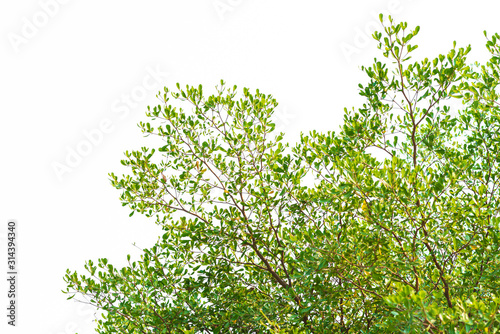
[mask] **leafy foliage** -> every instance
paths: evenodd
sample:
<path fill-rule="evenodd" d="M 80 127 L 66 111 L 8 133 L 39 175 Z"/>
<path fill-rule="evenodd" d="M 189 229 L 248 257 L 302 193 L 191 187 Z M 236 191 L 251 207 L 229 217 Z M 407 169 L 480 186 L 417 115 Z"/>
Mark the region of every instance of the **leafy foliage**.
<path fill-rule="evenodd" d="M 500 327 L 500 288 L 499 191 L 500 173 L 499 34 L 492 35 L 486 45 L 492 56 L 485 65 L 468 65 L 465 59 L 471 48 L 452 48 L 448 54 L 412 62 L 410 55 L 417 47 L 411 43 L 420 27 L 408 32 L 407 23 L 395 24 L 390 17 L 390 25 L 374 34 L 386 63 L 376 59 L 371 67 L 362 67 L 370 82 L 358 86 L 366 101 L 358 110 L 345 110 L 344 123 L 338 132 L 304 134 L 295 148 L 283 143 L 283 134 L 275 135 L 271 117 L 278 102 L 271 96 L 245 89 L 240 97 L 236 86 L 228 89 L 222 80 L 215 94 L 205 97 L 201 86 L 159 93 L 160 104 L 146 113 L 155 123 L 140 123 L 141 130 L 164 141 L 156 148 L 127 152 L 123 164 L 131 169 L 131 175 L 110 175 L 113 186 L 122 191 L 121 201 L 134 211 L 156 219 L 165 232 L 153 247 L 145 250 L 142 258 L 119 270 L 103 259 L 85 264 L 90 276 L 66 271 L 67 294 L 80 294 L 106 313 L 98 321 L 98 333 L 268 333 L 496 333 Z M 462 102 L 462 109 L 451 108 L 451 99 Z M 189 105 L 190 111 L 174 106 L 173 102 Z"/>

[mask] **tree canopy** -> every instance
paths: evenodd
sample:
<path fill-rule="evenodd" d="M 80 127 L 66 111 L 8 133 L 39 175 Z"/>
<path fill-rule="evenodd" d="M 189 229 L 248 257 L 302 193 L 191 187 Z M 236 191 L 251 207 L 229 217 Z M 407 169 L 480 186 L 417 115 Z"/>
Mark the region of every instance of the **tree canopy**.
<path fill-rule="evenodd" d="M 491 58 L 483 65 L 466 61 L 471 46 L 456 48 L 456 42 L 447 54 L 413 61 L 410 56 L 418 46 L 413 41 L 420 28 L 409 30 L 406 23 L 385 22 L 382 16 L 383 31 L 373 33 L 383 58 L 362 69 L 369 79 L 358 88 L 366 103 L 356 109 L 345 109 L 344 121 L 338 131 L 304 133 L 296 145 L 284 143 L 283 133 L 275 134 L 272 116 L 278 102 L 270 95 L 244 88 L 242 92 L 221 82 L 214 94 L 206 96 L 201 85 L 159 92 L 160 104 L 148 109 L 147 115 L 152 121 L 138 124 L 145 135 L 158 137 L 157 146 L 126 153 L 122 164 L 129 168 L 130 175 L 109 174 L 112 185 L 121 191 L 121 202 L 133 211 L 154 219 L 165 231 L 154 246 L 144 250 L 140 260 L 118 269 L 104 259 L 86 262 L 87 275 L 68 270 L 65 277 L 69 299 L 77 295 L 105 312 L 98 321 L 98 333 L 491 333 L 500 332 L 500 242 L 499 238 L 500 126 L 499 84 L 500 80 L 500 35 L 485 35 Z M 453 101 L 462 101 L 459 109 Z"/>

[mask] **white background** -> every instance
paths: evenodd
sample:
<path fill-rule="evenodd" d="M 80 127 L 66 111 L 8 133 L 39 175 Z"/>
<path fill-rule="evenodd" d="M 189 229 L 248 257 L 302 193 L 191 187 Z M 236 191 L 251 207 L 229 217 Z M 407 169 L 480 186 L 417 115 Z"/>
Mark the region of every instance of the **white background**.
<path fill-rule="evenodd" d="M 231 86 L 235 84 L 273 94 L 280 104 L 276 120 L 290 142 L 295 142 L 300 132 L 336 130 L 342 119 L 343 108 L 359 107 L 362 100 L 357 94 L 357 84 L 367 80 L 358 67 L 370 64 L 374 57 L 382 58 L 373 39 L 366 37 L 376 28 L 378 12 L 392 13 L 396 21 L 407 21 L 410 27 L 421 25 L 421 31 L 416 40 L 418 57 L 433 57 L 450 50 L 454 39 L 459 46 L 473 45 L 469 61 L 484 61 L 487 56 L 483 31 L 500 32 L 497 8 L 492 7 L 493 1 L 433 1 L 417 0 L 311 1 L 215 0 L 177 1 L 155 0 L 131 1 L 26 0 L 22 1 L 2 1 L 0 5 L 0 160 L 0 218 L 1 224 L 0 267 L 5 274 L 6 251 L 5 236 L 7 219 L 17 219 L 19 228 L 18 243 L 19 276 L 18 325 L 15 329 L 6 325 L 7 284 L 3 277 L 0 282 L 0 333 L 93 333 L 92 310 L 66 298 L 63 277 L 67 268 L 84 273 L 83 265 L 86 260 L 107 257 L 112 264 L 123 265 L 127 253 L 137 258 L 140 252 L 132 243 L 144 248 L 152 246 L 161 231 L 154 223 L 138 215 L 128 218 L 129 210 L 121 206 L 118 191 L 109 184 L 107 172 L 124 173 L 120 161 L 125 150 L 137 149 L 152 143 L 143 138 L 136 124 L 145 118 L 146 105 L 154 105 L 156 92 L 164 86 L 174 88 L 176 83 L 195 85 L 202 84 L 208 92 L 223 78 Z M 70 154 L 79 151 L 87 154 L 79 160 Z M 100 137 L 102 122 L 108 122 L 107 131 Z M 90 143 L 84 133 L 91 134 L 94 143 Z"/>

